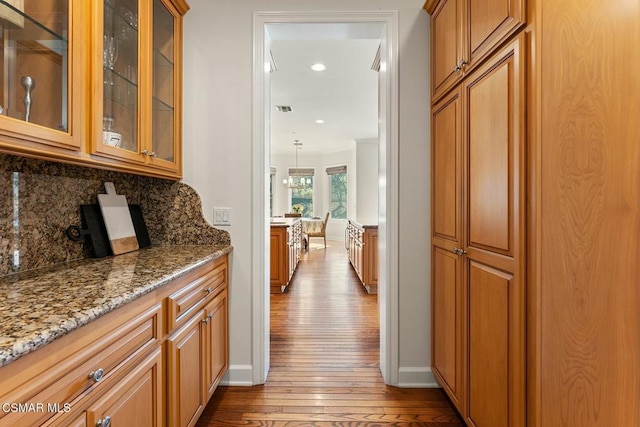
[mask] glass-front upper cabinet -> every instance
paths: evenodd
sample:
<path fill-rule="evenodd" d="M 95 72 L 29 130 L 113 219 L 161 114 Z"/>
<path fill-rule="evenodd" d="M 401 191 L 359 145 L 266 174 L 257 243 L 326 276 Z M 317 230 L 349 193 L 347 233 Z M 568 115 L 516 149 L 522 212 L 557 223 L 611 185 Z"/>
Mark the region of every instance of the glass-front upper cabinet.
<path fill-rule="evenodd" d="M 94 75 L 101 75 L 101 79 L 94 79 L 94 84 L 99 86 L 98 95 L 94 100 L 93 149 L 94 154 L 130 163 L 133 171 L 154 169 L 156 174 L 174 177 L 181 175 L 180 115 L 181 85 L 180 79 L 182 18 L 188 7 L 183 10 L 175 5 L 186 4 L 180 0 L 103 0 L 103 10 L 93 31 L 100 31 L 101 41 L 95 50 L 103 55 L 94 57 Z"/>
<path fill-rule="evenodd" d="M 176 64 L 179 58 L 180 46 L 176 46 L 178 39 L 175 35 L 181 33 L 180 25 L 181 21 L 177 12 L 171 5 L 159 0 L 153 0 L 153 77 L 152 152 L 155 156 L 153 162 L 159 165 L 163 163 L 180 164 L 180 129 L 178 125 L 180 117 L 180 103 L 175 101 L 179 98 L 176 89 L 180 82 Z"/>
<path fill-rule="evenodd" d="M 80 85 L 86 80 L 86 67 L 83 61 L 86 49 L 81 40 L 82 24 L 86 22 L 79 7 L 73 8 L 74 0 L 0 0 L 0 147 L 17 147 L 28 152 L 35 152 L 51 150 L 55 153 L 58 148 L 78 150 L 81 144 L 83 127 L 82 113 L 83 97 L 87 95 Z M 71 22 L 77 23 L 76 28 L 71 28 Z"/>

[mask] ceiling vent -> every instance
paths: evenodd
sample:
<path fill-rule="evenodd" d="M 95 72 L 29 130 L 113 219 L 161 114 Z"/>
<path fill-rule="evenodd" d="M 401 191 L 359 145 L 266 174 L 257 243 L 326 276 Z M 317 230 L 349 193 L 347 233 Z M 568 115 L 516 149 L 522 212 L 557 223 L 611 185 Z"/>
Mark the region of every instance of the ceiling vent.
<path fill-rule="evenodd" d="M 278 105 L 280 106 L 276 106 L 277 111 L 282 112 L 290 112 L 292 111 L 292 107 L 290 106 L 282 105 Z"/>

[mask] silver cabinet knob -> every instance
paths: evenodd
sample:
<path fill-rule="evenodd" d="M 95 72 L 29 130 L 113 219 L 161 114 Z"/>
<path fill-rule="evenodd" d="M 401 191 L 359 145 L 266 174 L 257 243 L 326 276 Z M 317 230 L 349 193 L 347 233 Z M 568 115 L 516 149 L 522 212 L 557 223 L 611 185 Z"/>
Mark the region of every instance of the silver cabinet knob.
<path fill-rule="evenodd" d="M 153 150 L 149 155 L 150 157 L 154 157 L 155 159 L 156 155 L 156 154 Z"/>
<path fill-rule="evenodd" d="M 456 66 L 455 65 L 454 71 L 457 72 L 461 71 L 465 65 L 466 66 L 469 63 L 463 59 L 464 60 L 460 60 Z"/>
<path fill-rule="evenodd" d="M 105 416 L 104 419 L 98 419 L 97 423 L 96 421 L 96 426 L 99 427 L 110 427 L 111 421 L 111 420 L 110 416 Z"/>
<path fill-rule="evenodd" d="M 142 150 L 141 153 L 141 154 L 147 156 L 145 155 L 149 155 L 149 154 L 148 150 L 144 149 L 146 150 Z"/>
<path fill-rule="evenodd" d="M 466 255 L 467 253 L 468 252 L 460 248 L 454 247 L 452 250 L 453 253 L 457 255 Z"/>
<path fill-rule="evenodd" d="M 208 288 L 204 289 L 204 292 L 207 294 L 209 294 L 214 290 L 210 287 L 206 287 Z"/>
<path fill-rule="evenodd" d="M 104 370 L 101 368 L 100 368 L 95 371 L 90 372 L 88 376 L 89 378 L 90 379 L 91 379 L 96 383 L 102 380 L 102 379 L 104 375 Z"/>

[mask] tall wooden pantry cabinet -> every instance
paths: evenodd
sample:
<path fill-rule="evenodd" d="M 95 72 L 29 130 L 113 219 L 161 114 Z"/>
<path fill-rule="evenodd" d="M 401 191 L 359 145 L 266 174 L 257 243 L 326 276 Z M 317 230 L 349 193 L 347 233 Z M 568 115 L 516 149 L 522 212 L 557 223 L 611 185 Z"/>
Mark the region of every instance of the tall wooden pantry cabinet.
<path fill-rule="evenodd" d="M 598 1 L 484 0 L 428 0 L 424 7 L 431 16 L 432 156 L 432 370 L 469 427 L 515 427 L 640 425 L 640 277 L 638 265 L 640 250 L 640 87 L 635 69 L 640 62 L 640 6 L 637 1 L 615 0 L 603 7 Z"/>

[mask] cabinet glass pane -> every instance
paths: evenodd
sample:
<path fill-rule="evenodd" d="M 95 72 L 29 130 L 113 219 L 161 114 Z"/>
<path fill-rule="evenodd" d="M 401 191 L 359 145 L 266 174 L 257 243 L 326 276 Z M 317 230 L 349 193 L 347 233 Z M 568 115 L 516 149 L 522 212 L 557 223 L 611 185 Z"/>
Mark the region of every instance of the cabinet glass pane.
<path fill-rule="evenodd" d="M 68 0 L 0 0 L 0 75 L 1 81 L 0 92 L 0 114 L 54 129 L 66 131 L 68 127 L 68 51 L 69 15 Z"/>
<path fill-rule="evenodd" d="M 153 11 L 154 28 L 153 41 L 153 115 L 152 146 L 157 158 L 169 161 L 174 161 L 174 132 L 175 120 L 174 107 L 175 103 L 174 96 L 174 87 L 175 75 L 174 64 L 175 60 L 174 51 L 174 17 L 167 9 L 160 0 L 154 0 Z"/>
<path fill-rule="evenodd" d="M 135 152 L 139 151 L 137 142 L 138 80 L 138 0 L 104 0 L 103 64 L 103 81 L 104 95 L 103 118 L 103 142 L 108 145 L 116 146 L 123 149 Z"/>

